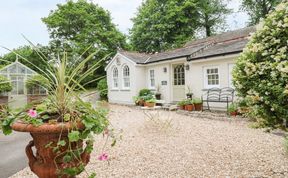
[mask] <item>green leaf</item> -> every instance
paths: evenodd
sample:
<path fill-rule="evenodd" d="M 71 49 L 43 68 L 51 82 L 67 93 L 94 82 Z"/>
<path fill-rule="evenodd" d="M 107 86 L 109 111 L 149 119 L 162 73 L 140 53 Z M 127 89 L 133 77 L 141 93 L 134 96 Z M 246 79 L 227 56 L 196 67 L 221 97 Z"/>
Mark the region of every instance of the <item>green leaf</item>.
<path fill-rule="evenodd" d="M 92 173 L 91 176 L 90 174 L 88 178 L 95 178 L 96 177 L 96 173 Z"/>
<path fill-rule="evenodd" d="M 67 154 L 63 157 L 63 161 L 66 163 L 70 162 L 72 159 L 72 157 L 68 154 Z"/>
<path fill-rule="evenodd" d="M 66 145 L 66 141 L 64 140 L 62 140 L 58 142 L 57 145 L 61 146 L 65 146 Z"/>
<path fill-rule="evenodd" d="M 70 142 L 75 142 L 79 140 L 80 138 L 80 132 L 78 131 L 73 131 L 69 133 L 68 136 Z"/>

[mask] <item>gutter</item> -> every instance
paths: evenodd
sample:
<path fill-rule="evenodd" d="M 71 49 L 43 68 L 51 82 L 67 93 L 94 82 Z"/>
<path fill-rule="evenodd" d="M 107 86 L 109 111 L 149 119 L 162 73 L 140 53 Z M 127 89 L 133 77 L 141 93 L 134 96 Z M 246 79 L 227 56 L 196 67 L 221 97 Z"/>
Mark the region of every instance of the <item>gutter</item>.
<path fill-rule="evenodd" d="M 205 56 L 200 57 L 192 58 L 187 57 L 187 61 L 191 61 L 205 59 L 213 57 L 223 56 L 227 55 L 240 53 L 244 51 L 243 50 L 239 50 L 239 51 L 228 52 L 226 53 L 216 54 Z"/>

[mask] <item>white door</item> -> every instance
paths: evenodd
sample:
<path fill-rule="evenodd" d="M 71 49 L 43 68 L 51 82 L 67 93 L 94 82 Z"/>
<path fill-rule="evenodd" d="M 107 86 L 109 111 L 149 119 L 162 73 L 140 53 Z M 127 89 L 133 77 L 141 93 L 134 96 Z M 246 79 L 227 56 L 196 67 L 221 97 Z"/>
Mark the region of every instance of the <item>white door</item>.
<path fill-rule="evenodd" d="M 27 96 L 25 90 L 25 81 L 24 83 L 25 77 L 22 76 L 12 75 L 10 77 L 12 84 L 13 89 L 9 94 L 9 107 L 14 108 L 24 108 L 27 103 Z"/>
<path fill-rule="evenodd" d="M 185 73 L 184 64 L 176 64 L 178 65 L 173 65 L 173 101 L 175 102 L 180 101 L 184 99 L 185 99 Z"/>

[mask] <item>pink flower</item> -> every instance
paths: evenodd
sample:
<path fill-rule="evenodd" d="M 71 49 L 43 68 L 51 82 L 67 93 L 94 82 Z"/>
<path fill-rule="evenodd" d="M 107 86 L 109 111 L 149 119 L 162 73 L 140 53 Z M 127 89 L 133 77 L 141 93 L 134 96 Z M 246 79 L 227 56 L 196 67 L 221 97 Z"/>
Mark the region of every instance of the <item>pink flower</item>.
<path fill-rule="evenodd" d="M 33 118 L 37 117 L 37 113 L 36 110 L 31 109 L 28 111 L 28 115 Z"/>
<path fill-rule="evenodd" d="M 103 161 L 107 161 L 108 159 L 108 154 L 104 153 L 102 154 L 98 157 L 98 160 Z"/>

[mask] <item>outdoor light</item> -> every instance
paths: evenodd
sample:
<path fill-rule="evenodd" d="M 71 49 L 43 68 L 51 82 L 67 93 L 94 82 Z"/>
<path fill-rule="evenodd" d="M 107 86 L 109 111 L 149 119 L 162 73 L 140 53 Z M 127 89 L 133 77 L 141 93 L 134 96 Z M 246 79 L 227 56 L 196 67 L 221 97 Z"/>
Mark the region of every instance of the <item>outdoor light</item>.
<path fill-rule="evenodd" d="M 167 67 L 164 67 L 163 70 L 164 73 L 168 72 L 167 71 Z"/>
<path fill-rule="evenodd" d="M 186 70 L 189 70 L 190 68 L 189 64 L 188 64 L 185 66 Z"/>

